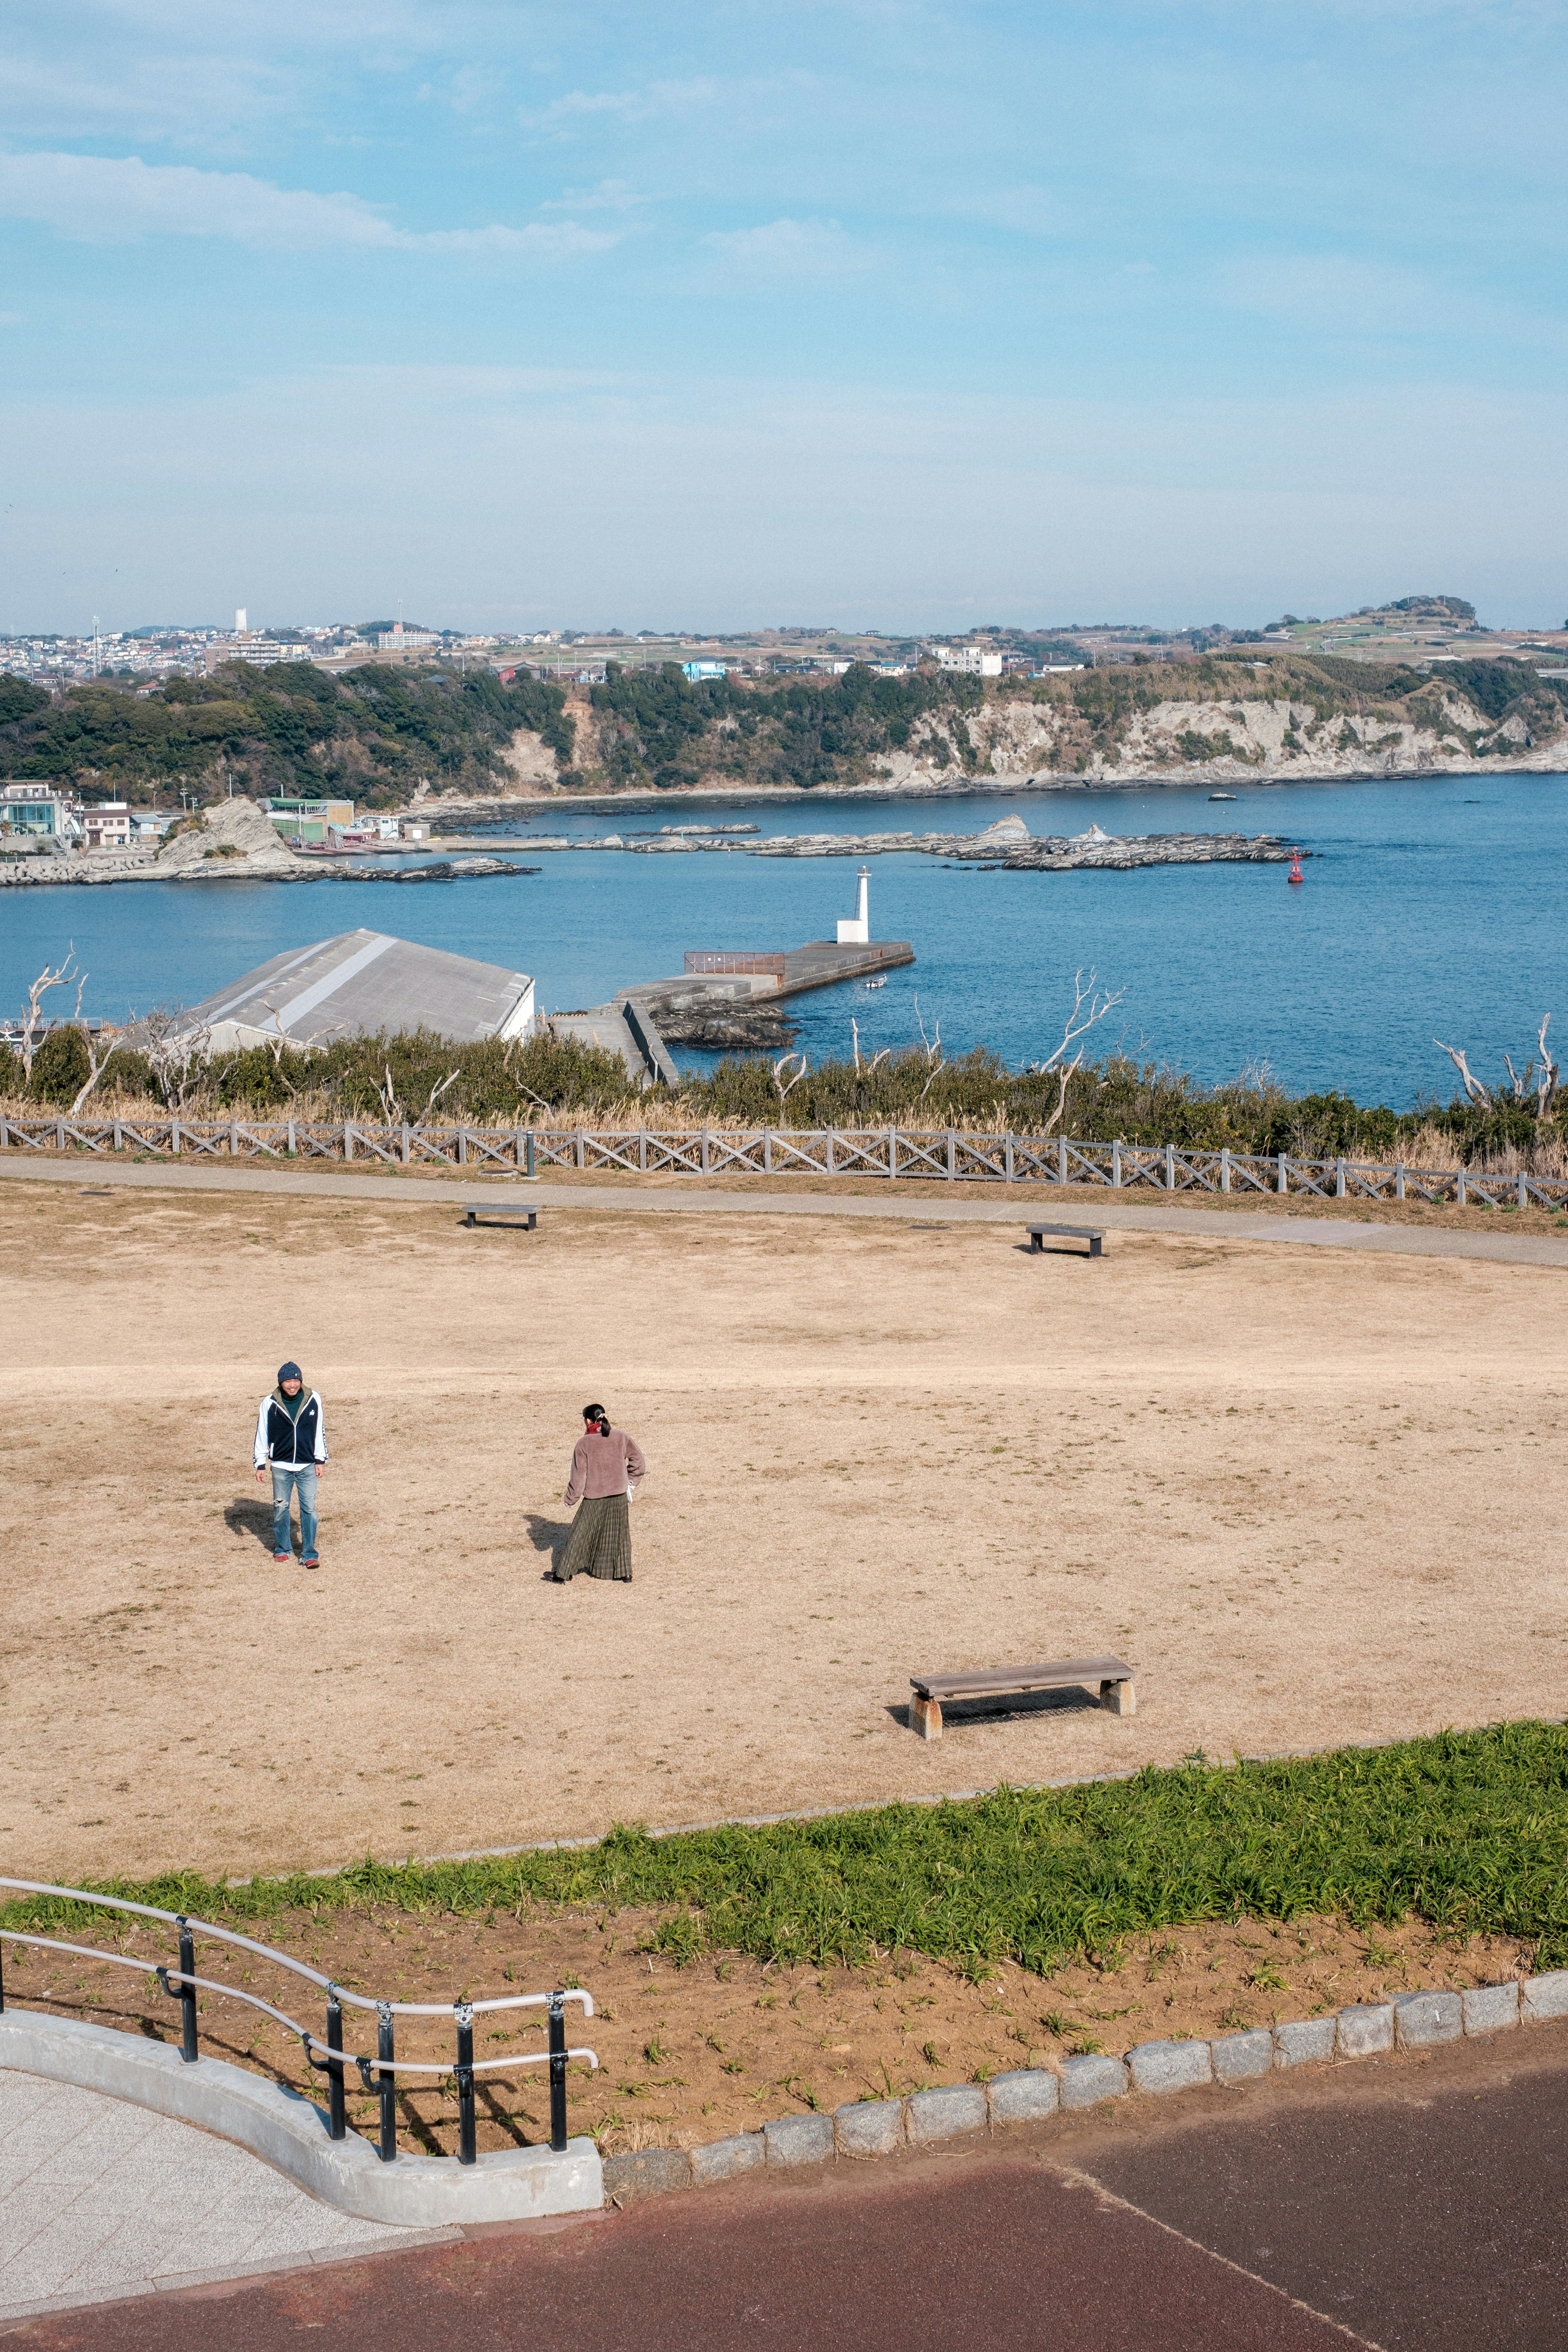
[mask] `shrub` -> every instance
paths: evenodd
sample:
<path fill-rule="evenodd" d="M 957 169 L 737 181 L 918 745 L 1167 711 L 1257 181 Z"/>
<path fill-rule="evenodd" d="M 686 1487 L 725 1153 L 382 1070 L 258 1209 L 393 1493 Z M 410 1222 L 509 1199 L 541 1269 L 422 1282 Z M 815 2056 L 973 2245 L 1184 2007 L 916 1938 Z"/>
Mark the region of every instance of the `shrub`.
<path fill-rule="evenodd" d="M 73 1024 L 52 1027 L 35 1054 L 29 1094 L 33 1099 L 64 1108 L 70 1106 L 91 1074 L 87 1040 L 80 1027 Z"/>

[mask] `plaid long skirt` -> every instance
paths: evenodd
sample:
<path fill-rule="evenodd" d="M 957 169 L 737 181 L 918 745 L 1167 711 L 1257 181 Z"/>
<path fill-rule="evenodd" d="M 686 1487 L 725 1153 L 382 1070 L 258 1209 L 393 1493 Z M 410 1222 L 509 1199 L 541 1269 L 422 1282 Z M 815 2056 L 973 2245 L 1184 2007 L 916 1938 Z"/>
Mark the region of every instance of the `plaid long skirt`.
<path fill-rule="evenodd" d="M 629 1508 L 626 1495 L 585 1499 L 579 1507 L 556 1575 L 557 1581 L 568 1581 L 579 1572 L 601 1580 L 631 1581 L 632 1570 L 629 1528 Z"/>

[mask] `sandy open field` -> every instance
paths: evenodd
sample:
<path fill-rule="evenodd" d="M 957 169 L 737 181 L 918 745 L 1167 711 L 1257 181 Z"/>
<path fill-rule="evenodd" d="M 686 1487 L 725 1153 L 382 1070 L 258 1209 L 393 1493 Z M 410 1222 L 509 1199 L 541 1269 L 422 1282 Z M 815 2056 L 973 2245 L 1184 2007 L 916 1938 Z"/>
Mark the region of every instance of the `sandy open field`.
<path fill-rule="evenodd" d="M 623 1819 L 670 1823 L 1123 1769 L 1144 1760 L 1318 1746 L 1568 1708 L 1562 1445 L 1568 1359 L 1561 1271 L 1118 1234 L 1102 1262 L 1024 1256 L 1007 1229 L 940 1226 L 940 1205 L 912 1202 L 910 1225 L 550 1213 L 538 1235 L 461 1230 L 456 1209 L 13 1186 L 0 1198 L 5 1465 L 0 1847 L 12 1872 L 69 1878 L 186 1864 L 237 1874 L 584 1835 Z M 928 1748 L 904 1725 L 910 1670 L 1116 1648 L 1140 1670 L 1140 1714 L 1121 1721 L 1069 1700 L 951 1727 Z M 544 1583 L 580 1403 L 596 1395 L 642 1440 L 652 1472 L 634 1512 L 635 1583 Z M 288 1354 L 324 1390 L 334 1462 L 323 1486 L 322 1569 L 275 1568 L 248 1453 L 257 1400 Z"/>

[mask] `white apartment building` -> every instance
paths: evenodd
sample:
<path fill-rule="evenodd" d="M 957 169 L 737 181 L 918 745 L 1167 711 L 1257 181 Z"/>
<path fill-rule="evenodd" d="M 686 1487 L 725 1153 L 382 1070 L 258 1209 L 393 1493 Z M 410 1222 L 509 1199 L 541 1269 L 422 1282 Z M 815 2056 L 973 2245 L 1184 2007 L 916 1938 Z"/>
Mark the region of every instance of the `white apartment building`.
<path fill-rule="evenodd" d="M 986 652 L 976 646 L 937 646 L 933 648 L 939 666 L 944 669 L 987 677 L 999 677 L 1003 672 L 1003 656 L 999 653 Z"/>

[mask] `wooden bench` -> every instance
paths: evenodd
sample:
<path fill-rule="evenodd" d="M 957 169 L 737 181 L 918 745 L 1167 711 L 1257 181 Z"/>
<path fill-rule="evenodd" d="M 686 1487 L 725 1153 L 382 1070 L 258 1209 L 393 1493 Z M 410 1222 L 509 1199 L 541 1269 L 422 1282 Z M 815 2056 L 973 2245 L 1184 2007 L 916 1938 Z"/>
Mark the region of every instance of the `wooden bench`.
<path fill-rule="evenodd" d="M 1087 1239 L 1089 1244 L 1089 1256 L 1099 1257 L 1102 1255 L 1103 1229 L 1061 1223 L 1031 1223 L 1027 1228 L 1030 1236 L 1029 1254 L 1042 1254 L 1045 1235 L 1062 1235 Z"/>
<path fill-rule="evenodd" d="M 1114 1655 L 1050 1662 L 1017 1667 L 912 1675 L 910 1680 L 915 1696 L 910 1707 L 910 1727 L 928 1742 L 942 1736 L 942 1705 L 962 1699 L 1016 1696 L 1059 1687 L 1098 1686 L 1098 1704 L 1117 1716 L 1130 1716 L 1137 1712 L 1133 1669 Z"/>
<path fill-rule="evenodd" d="M 466 1204 L 464 1225 L 468 1228 L 488 1225 L 533 1232 L 537 1229 L 537 1204 L 496 1201 Z"/>

